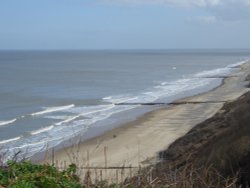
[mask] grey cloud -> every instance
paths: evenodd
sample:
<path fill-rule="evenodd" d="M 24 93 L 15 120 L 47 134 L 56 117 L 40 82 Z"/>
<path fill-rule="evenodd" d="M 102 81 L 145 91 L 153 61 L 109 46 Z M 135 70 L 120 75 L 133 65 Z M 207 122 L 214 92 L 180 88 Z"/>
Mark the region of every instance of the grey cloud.
<path fill-rule="evenodd" d="M 211 11 L 218 19 L 222 20 L 231 21 L 250 20 L 250 1 L 245 0 L 245 1 L 242 0 L 240 4 L 238 1 L 229 1 L 218 6 L 212 7 L 208 7 L 209 11 Z"/>
<path fill-rule="evenodd" d="M 99 0 L 99 1 L 107 3 L 115 4 L 119 4 L 124 5 L 122 4 L 131 5 L 158 5 L 173 6 L 185 8 L 199 8 L 204 9 L 208 11 L 212 14 L 210 18 L 203 17 L 205 18 L 203 19 L 202 17 L 197 19 L 204 20 L 210 22 L 214 21 L 214 16 L 218 20 L 236 21 L 241 20 L 250 20 L 250 0 Z"/>
<path fill-rule="evenodd" d="M 142 4 L 163 4 L 167 5 L 184 6 L 192 7 L 194 6 L 199 7 L 203 7 L 222 6 L 230 4 L 237 4 L 246 6 L 250 6 L 250 0 L 98 0 L 100 1 L 112 3 L 129 4 L 135 4 L 139 5 Z"/>

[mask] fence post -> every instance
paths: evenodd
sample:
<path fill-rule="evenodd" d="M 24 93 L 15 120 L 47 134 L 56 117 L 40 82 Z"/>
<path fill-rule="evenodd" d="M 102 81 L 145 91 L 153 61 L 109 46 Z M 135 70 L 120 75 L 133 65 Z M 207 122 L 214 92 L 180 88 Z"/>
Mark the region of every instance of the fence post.
<path fill-rule="evenodd" d="M 122 167 L 121 172 L 121 181 L 123 185 L 124 177 L 124 167 Z"/>
<path fill-rule="evenodd" d="M 89 150 L 87 150 L 87 167 L 89 167 Z"/>
<path fill-rule="evenodd" d="M 99 182 L 98 181 L 98 178 L 97 169 L 95 169 L 95 183 Z"/>
<path fill-rule="evenodd" d="M 100 177 L 101 183 L 103 181 L 102 172 L 102 170 L 100 170 Z"/>
<path fill-rule="evenodd" d="M 52 148 L 52 165 L 54 165 L 54 148 Z"/>
<path fill-rule="evenodd" d="M 90 170 L 88 170 L 85 175 L 85 186 L 86 184 L 88 188 L 90 187 L 91 183 L 91 174 Z"/>
<path fill-rule="evenodd" d="M 116 169 L 116 182 L 117 186 L 119 182 L 118 172 L 118 169 Z"/>
<path fill-rule="evenodd" d="M 67 164 L 65 160 L 64 163 L 64 171 L 67 167 Z"/>
<path fill-rule="evenodd" d="M 105 178 L 107 178 L 107 146 L 104 146 L 104 154 L 105 168 Z"/>
<path fill-rule="evenodd" d="M 130 165 L 129 168 L 129 177 L 132 178 L 132 165 Z"/>

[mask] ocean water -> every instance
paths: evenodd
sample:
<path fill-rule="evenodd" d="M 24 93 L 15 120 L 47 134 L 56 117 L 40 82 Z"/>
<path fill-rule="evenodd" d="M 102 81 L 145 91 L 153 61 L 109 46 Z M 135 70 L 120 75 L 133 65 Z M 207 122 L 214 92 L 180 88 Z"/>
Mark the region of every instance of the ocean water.
<path fill-rule="evenodd" d="M 50 148 L 79 135 L 84 135 L 89 138 L 93 132 L 97 134 L 109 129 L 116 124 L 121 124 L 121 121 L 131 121 L 144 112 L 155 109 L 155 106 L 126 105 L 115 105 L 119 103 L 127 103 L 170 102 L 175 99 L 205 91 L 217 86 L 221 83 L 221 78 L 216 77 L 224 76 L 238 70 L 237 66 L 246 61 L 250 56 L 250 51 L 244 50 L 188 50 L 164 50 L 139 50 L 135 51 L 0 51 L 0 153 L 7 159 L 19 151 L 27 157 Z"/>

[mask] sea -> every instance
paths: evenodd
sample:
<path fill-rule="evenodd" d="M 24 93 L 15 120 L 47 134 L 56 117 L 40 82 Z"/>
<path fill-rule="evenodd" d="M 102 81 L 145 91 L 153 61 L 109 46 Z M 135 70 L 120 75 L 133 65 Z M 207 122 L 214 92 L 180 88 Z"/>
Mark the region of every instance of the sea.
<path fill-rule="evenodd" d="M 73 144 L 72 142 L 79 142 L 97 136 L 126 122 L 132 121 L 145 113 L 162 107 L 162 105 L 140 105 L 147 103 L 165 103 L 164 108 L 168 103 L 177 99 L 208 91 L 220 85 L 223 77 L 239 70 L 239 65 L 247 61 L 250 56 L 250 50 L 220 50 L 101 50 L 27 51 L 0 51 L 0 152 L 1 160 L 8 160 L 17 156 L 28 158 L 52 148 Z"/>

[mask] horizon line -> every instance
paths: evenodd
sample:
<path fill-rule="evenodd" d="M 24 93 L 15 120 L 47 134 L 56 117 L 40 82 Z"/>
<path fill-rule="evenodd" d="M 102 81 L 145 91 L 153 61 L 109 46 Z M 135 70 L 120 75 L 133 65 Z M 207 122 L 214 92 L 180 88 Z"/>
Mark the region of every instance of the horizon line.
<path fill-rule="evenodd" d="M 52 48 L 51 49 L 47 48 L 49 49 L 0 49 L 0 51 L 164 51 L 187 50 L 185 51 L 192 50 L 228 50 L 250 50 L 250 48 L 130 48 L 112 49 L 113 48 L 107 49 L 103 48 L 93 49 L 58 49 L 60 48 L 56 49 Z"/>

